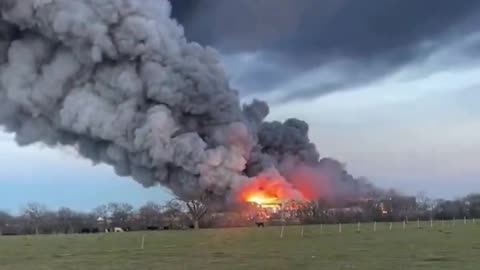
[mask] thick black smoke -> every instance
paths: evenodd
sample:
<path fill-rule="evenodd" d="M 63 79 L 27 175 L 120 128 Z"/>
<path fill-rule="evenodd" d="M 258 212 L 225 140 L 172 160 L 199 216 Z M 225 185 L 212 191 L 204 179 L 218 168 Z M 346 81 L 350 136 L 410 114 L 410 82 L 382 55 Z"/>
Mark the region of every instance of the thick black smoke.
<path fill-rule="evenodd" d="M 258 100 L 241 108 L 237 92 L 231 89 L 214 50 L 189 42 L 185 39 L 182 27 L 170 18 L 171 6 L 167 0 L 0 0 L 1 15 L 0 24 L 0 125 L 13 134 L 20 146 L 41 142 L 50 146 L 67 145 L 76 147 L 81 155 L 97 163 L 110 164 L 120 176 L 130 176 L 147 187 L 160 184 L 169 188 L 178 196 L 189 198 L 204 192 L 216 198 L 225 199 L 233 189 L 258 173 L 275 170 L 288 177 L 293 168 L 300 166 L 311 168 L 320 175 L 325 171 L 328 181 L 343 181 L 344 167 L 327 166 L 330 170 L 323 170 L 316 147 L 308 140 L 308 125 L 300 120 L 288 120 L 284 124 L 263 122 L 269 111 L 267 104 Z"/>

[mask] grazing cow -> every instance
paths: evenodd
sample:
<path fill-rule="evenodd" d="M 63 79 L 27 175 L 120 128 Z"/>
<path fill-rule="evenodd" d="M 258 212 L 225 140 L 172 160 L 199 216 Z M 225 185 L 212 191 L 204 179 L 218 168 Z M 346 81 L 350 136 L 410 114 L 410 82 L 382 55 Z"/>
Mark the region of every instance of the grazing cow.
<path fill-rule="evenodd" d="M 0 235 L 7 236 L 15 236 L 19 234 L 15 232 L 14 232 L 2 232 Z"/>
<path fill-rule="evenodd" d="M 115 227 L 113 230 L 115 233 L 120 232 L 124 232 L 124 230 L 123 229 L 119 227 Z"/>
<path fill-rule="evenodd" d="M 87 234 L 91 232 L 89 228 L 84 228 L 82 229 L 81 230 L 82 235 L 83 234 Z"/>
<path fill-rule="evenodd" d="M 258 222 L 254 223 L 256 224 L 258 228 L 264 228 L 265 225 L 264 222 Z"/>

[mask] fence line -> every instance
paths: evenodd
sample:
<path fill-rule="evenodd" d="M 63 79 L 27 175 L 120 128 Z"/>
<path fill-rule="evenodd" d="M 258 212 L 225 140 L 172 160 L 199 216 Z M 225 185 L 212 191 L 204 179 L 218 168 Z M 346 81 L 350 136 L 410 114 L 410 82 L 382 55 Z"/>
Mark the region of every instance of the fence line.
<path fill-rule="evenodd" d="M 374 221 L 372 224 L 372 230 L 364 229 L 362 231 L 362 222 L 344 224 L 340 222 L 336 224 L 337 228 L 337 233 L 341 234 L 349 232 L 355 232 L 359 233 L 368 232 L 393 232 L 398 231 L 398 227 L 394 225 L 400 222 L 380 222 Z M 418 218 L 417 221 L 413 223 L 407 223 L 406 220 L 403 220 L 401 229 L 404 231 L 411 231 L 429 228 L 433 230 L 437 229 L 443 229 L 447 226 L 445 220 L 435 220 L 433 219 L 420 221 Z M 320 233 L 332 233 L 336 230 L 332 230 L 335 224 L 331 224 L 325 228 L 324 224 L 320 224 Z M 308 229 L 305 225 L 301 225 L 300 230 L 300 238 L 308 237 L 308 233 L 310 233 L 312 229 Z M 473 218 L 464 220 L 464 224 L 466 225 L 470 224 L 475 225 L 477 221 Z M 284 224 L 281 229 L 280 238 L 283 238 L 285 233 L 286 233 Z M 363 226 L 364 228 L 368 228 L 367 226 Z M 384 224 L 381 226 L 379 225 Z"/>

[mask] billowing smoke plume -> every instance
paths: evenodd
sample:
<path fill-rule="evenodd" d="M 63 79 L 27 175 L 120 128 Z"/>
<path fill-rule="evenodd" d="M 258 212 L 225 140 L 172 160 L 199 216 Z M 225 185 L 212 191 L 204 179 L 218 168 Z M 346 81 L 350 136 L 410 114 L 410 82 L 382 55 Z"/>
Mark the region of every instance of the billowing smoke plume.
<path fill-rule="evenodd" d="M 302 121 L 291 119 L 282 124 L 262 122 L 270 110 L 265 103 L 258 101 L 242 107 L 237 92 L 231 89 L 214 50 L 202 47 L 185 39 L 182 27 L 170 18 L 171 7 L 167 0 L 0 0 L 0 124 L 9 132 L 15 133 L 17 142 L 20 146 L 41 142 L 50 146 L 67 145 L 76 147 L 81 155 L 97 163 L 111 164 L 119 175 L 132 177 L 147 187 L 160 184 L 169 188 L 177 195 L 187 198 L 206 192 L 214 197 L 225 199 L 232 189 L 246 182 L 249 178 L 267 170 L 277 170 L 295 185 L 295 171 L 307 168 L 314 182 L 319 179 L 316 175 L 345 182 L 345 173 L 343 167 L 330 166 L 328 160 L 320 161 L 315 146 L 308 140 L 308 125 Z"/>

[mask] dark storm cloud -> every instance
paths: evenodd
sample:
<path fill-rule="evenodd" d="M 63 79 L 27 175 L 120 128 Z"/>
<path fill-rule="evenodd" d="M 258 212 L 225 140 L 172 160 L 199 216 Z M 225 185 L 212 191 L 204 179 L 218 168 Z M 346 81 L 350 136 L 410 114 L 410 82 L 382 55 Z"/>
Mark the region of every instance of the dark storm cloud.
<path fill-rule="evenodd" d="M 174 15 L 185 27 L 187 35 L 190 39 L 218 48 L 225 54 L 232 54 L 242 52 L 263 52 L 264 57 L 278 67 L 261 72 L 249 71 L 242 75 L 245 86 L 249 87 L 260 79 L 263 83 L 251 88 L 251 91 L 269 91 L 279 84 L 310 69 L 328 64 L 336 59 L 362 63 L 361 68 L 355 71 L 360 79 L 353 79 L 352 83 L 368 82 L 387 74 L 407 63 L 414 62 L 448 43 L 459 41 L 476 31 L 479 22 L 480 0 L 421 0 L 371 0 L 367 1 L 349 0 L 245 0 L 229 1 L 207 0 L 172 0 Z M 315 86 L 311 89 L 301 89 L 287 95 L 298 97 L 325 94 L 348 87 L 350 74 L 346 74 L 343 81 Z M 282 70 L 285 65 L 290 66 L 290 76 L 286 76 Z M 475 56 L 478 50 L 473 47 Z M 249 95 L 248 90 L 241 90 Z M 274 78 L 268 83 L 268 78 Z"/>

